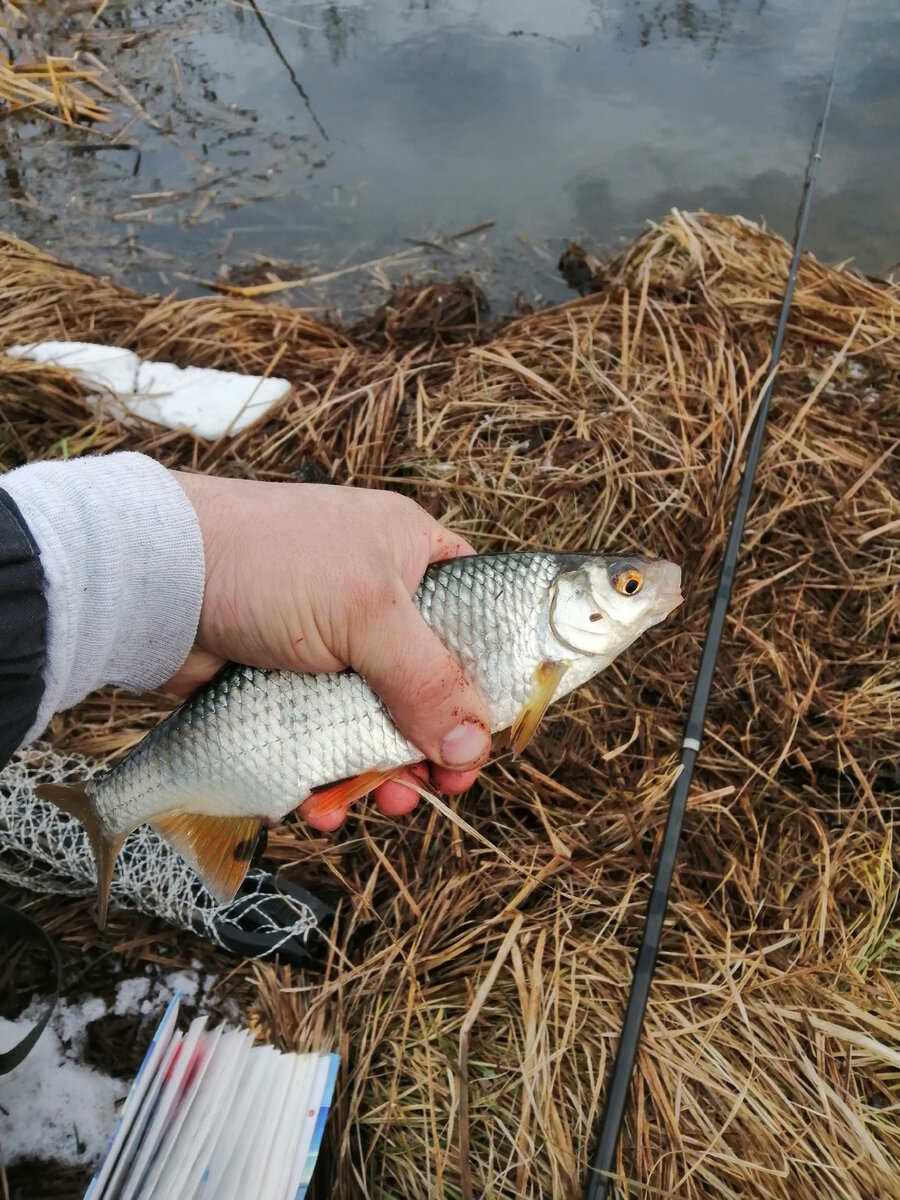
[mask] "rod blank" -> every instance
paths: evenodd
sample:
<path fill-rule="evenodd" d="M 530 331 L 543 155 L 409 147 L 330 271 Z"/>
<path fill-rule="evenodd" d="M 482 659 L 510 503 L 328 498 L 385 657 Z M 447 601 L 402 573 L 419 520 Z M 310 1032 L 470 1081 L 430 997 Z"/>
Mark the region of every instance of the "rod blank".
<path fill-rule="evenodd" d="M 681 753 L 681 771 L 674 784 L 656 872 L 646 912 L 644 930 L 637 956 L 620 1041 L 612 1071 L 597 1144 L 586 1181 L 585 1200 L 607 1200 L 616 1152 L 664 922 L 689 792 L 703 733 L 705 718 L 747 514 L 753 496 L 753 485 L 805 239 L 814 188 L 834 88 L 843 30 L 842 22 L 821 121 L 814 136 L 797 221 L 792 260 L 772 350 L 771 369 L 758 406 L 735 511 L 729 533 L 686 724 Z"/>

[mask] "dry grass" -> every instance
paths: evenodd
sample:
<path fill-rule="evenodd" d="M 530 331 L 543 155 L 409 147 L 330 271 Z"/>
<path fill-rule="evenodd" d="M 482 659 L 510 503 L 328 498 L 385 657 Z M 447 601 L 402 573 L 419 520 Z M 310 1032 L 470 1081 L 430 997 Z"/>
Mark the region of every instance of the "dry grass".
<path fill-rule="evenodd" d="M 0 243 L 0 344 L 43 337 L 100 338 L 181 362 L 278 371 L 294 382 L 293 394 L 266 423 L 217 448 L 161 430 L 98 426 L 69 375 L 1 358 L 3 464 L 44 454 L 138 446 L 170 462 L 273 479 L 323 472 L 343 481 L 403 487 L 484 549 L 529 545 L 656 550 L 685 564 L 687 602 L 675 617 L 549 717 L 523 762 L 497 761 L 458 809 L 504 856 L 472 840 L 427 808 L 396 825 L 360 809 L 339 838 L 314 837 L 290 823 L 269 840 L 272 861 L 311 886 L 334 887 L 344 902 L 333 961 L 324 980 L 269 966 L 240 971 L 261 1034 L 296 1047 L 314 1033 L 332 1035 L 345 1060 L 330 1131 L 334 1178 L 319 1195 L 551 1197 L 578 1196 L 624 1005 L 651 869 L 737 482 L 743 432 L 763 378 L 790 253 L 781 241 L 737 219 L 675 213 L 595 273 L 593 295 L 507 324 L 481 344 L 446 345 L 433 320 L 421 347 L 371 334 L 363 344 L 287 308 L 219 298 L 182 302 L 139 297 L 70 269 L 9 238 Z M 900 1197 L 900 974 L 895 933 L 900 857 L 894 832 L 900 758 L 897 583 L 900 540 L 900 291 L 804 260 L 722 653 L 619 1165 L 635 1196 L 849 1200 Z M 57 739 L 101 755 L 122 750 L 137 733 L 140 701 L 102 696 L 56 726 Z M 96 940 L 86 903 L 61 912 L 57 900 L 42 902 L 75 942 Z M 132 952 L 149 941 L 146 922 L 119 920 L 106 937 Z"/>
<path fill-rule="evenodd" d="M 56 15 L 38 5 L 0 0 L 0 114 L 24 113 L 38 114 L 68 126 L 85 123 L 108 123 L 113 114 L 105 101 L 114 95 L 98 62 L 83 62 L 77 51 L 69 54 L 50 53 L 41 45 L 44 27 L 53 23 Z M 73 41 L 72 24 L 73 20 L 88 28 L 93 22 L 92 6 L 78 0 L 68 6 L 66 35 L 60 34 L 64 43 Z M 104 1 L 93 6 L 98 15 L 106 5 Z"/>
<path fill-rule="evenodd" d="M 95 69 L 80 66 L 75 59 L 48 55 L 39 60 L 12 64 L 0 55 L 0 105 L 8 106 L 9 113 L 20 113 L 27 110 L 39 110 L 42 114 L 67 125 L 74 125 L 83 121 L 106 122 L 110 120 L 110 109 L 98 100 L 94 93 L 101 88 Z"/>

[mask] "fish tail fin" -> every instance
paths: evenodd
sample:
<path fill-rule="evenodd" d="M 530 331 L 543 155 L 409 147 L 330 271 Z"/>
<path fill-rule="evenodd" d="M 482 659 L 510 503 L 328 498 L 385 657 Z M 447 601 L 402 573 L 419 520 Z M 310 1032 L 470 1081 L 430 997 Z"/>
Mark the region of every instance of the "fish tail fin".
<path fill-rule="evenodd" d="M 199 874 L 207 890 L 221 903 L 228 903 L 233 899 L 245 877 L 254 853 L 263 825 L 262 818 L 253 816 L 243 817 L 219 817 L 193 813 L 168 813 L 153 819 L 152 826 Z"/>
<path fill-rule="evenodd" d="M 126 835 L 111 835 L 104 831 L 83 785 L 67 786 L 51 784 L 41 784 L 35 787 L 35 793 L 42 799 L 49 801 L 79 821 L 87 834 L 95 860 L 98 888 L 98 925 L 101 930 L 105 927 L 107 916 L 109 891 L 115 864 Z"/>

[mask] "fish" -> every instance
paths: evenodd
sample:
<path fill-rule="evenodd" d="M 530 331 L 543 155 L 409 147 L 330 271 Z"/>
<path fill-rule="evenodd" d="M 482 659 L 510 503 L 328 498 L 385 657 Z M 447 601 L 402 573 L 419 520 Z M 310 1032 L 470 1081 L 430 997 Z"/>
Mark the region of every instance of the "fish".
<path fill-rule="evenodd" d="M 231 663 L 151 731 L 121 762 L 76 787 L 45 784 L 35 790 L 84 824 L 97 863 L 99 927 L 105 925 L 108 893 L 118 852 L 129 833 L 148 822 L 197 870 L 206 888 L 222 903 L 231 901 L 239 888 L 265 828 L 277 824 L 296 808 L 324 813 L 346 807 L 424 756 L 395 726 L 383 702 L 354 670 L 314 675 Z M 597 675 L 648 629 L 665 619 L 682 601 L 680 567 L 666 560 L 638 556 L 524 550 L 459 558 L 430 565 L 413 599 L 418 609 L 487 704 L 492 734 L 505 735 L 514 755 L 520 755 L 533 736 L 548 706 Z"/>

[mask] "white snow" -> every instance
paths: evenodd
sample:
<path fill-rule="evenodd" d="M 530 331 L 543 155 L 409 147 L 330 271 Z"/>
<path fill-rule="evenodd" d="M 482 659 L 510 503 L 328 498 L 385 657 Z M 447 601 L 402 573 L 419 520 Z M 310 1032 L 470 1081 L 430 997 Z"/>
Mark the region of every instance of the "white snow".
<path fill-rule="evenodd" d="M 0 1142 L 7 1165 L 30 1156 L 76 1165 L 90 1165 L 100 1157 L 114 1124 L 117 1106 L 127 1094 L 129 1081 L 114 1079 L 73 1060 L 81 1050 L 86 1024 L 106 1011 L 102 1001 L 94 1000 L 70 1007 L 61 1000 L 53 1019 L 23 1063 L 0 1079 Z M 25 1035 L 46 1005 L 37 999 L 15 1023 L 0 1018 L 0 1049 L 7 1050 Z M 71 1046 L 65 1047 L 59 1033 L 63 1031 Z"/>
<path fill-rule="evenodd" d="M 105 1002 L 97 997 L 90 997 L 75 1005 L 62 1000 L 58 1005 L 51 1020 L 52 1025 L 62 1044 L 71 1056 L 81 1054 L 84 1045 L 86 1028 L 88 1024 L 106 1015 L 107 1009 Z"/>
<path fill-rule="evenodd" d="M 23 1063 L 0 1080 L 0 1161 L 11 1164 L 26 1156 L 74 1165 L 92 1165 L 98 1160 L 113 1129 L 119 1108 L 132 1081 L 109 1077 L 79 1061 L 83 1056 L 88 1024 L 108 1014 L 108 1006 L 102 998 L 90 996 L 74 1003 L 61 997 L 46 1029 Z M 215 974 L 201 974 L 193 962 L 189 968 L 161 973 L 152 968 L 142 975 L 120 980 L 112 1010 L 116 1016 L 157 1014 L 160 1020 L 172 996 L 180 989 L 185 1005 L 202 1004 L 218 981 Z M 37 997 L 15 1022 L 0 1018 L 0 1052 L 7 1050 L 24 1037 L 45 1009 L 46 1001 Z M 241 1026 L 240 1014 L 234 1011 L 234 1025 Z"/>
<path fill-rule="evenodd" d="M 159 993 L 166 1003 L 173 997 L 176 991 L 181 991 L 184 1005 L 196 1005 L 200 982 L 196 971 L 181 971 L 169 972 L 160 983 Z"/>
<path fill-rule="evenodd" d="M 150 979 L 145 976 L 123 980 L 118 986 L 114 1010 L 115 1015 L 119 1016 L 144 1012 L 143 1004 L 150 989 Z"/>
<path fill-rule="evenodd" d="M 180 368 L 169 362 L 142 361 L 130 350 L 89 343 L 49 341 L 27 345 L 16 345 L 6 350 L 7 355 L 69 369 L 85 387 L 98 389 L 99 394 L 87 398 L 101 415 L 134 416 L 174 429 L 184 429 L 211 441 L 225 434 L 233 435 L 248 427 L 289 392 L 288 380 L 195 367 Z"/>

